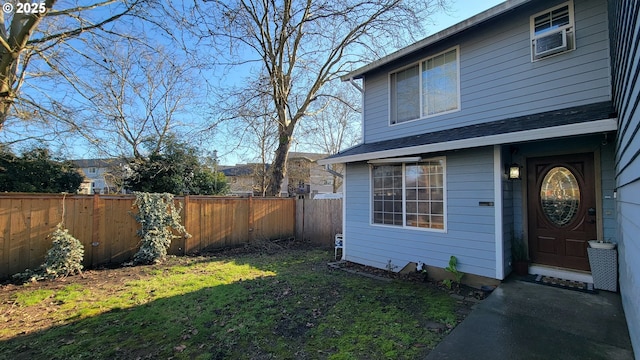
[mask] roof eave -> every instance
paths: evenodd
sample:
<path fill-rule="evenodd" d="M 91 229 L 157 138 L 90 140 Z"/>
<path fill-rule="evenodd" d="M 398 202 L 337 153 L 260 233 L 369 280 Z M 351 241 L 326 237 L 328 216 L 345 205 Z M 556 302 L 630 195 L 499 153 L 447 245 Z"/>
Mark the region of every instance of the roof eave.
<path fill-rule="evenodd" d="M 467 19 L 415 43 L 368 64 L 340 77 L 342 81 L 348 81 L 351 79 L 357 79 L 362 78 L 364 74 L 372 70 L 385 65 L 398 59 L 413 53 L 440 41 L 500 15 L 515 8 L 533 0 L 508 0 L 472 17 Z"/>
<path fill-rule="evenodd" d="M 389 158 L 409 155 L 414 154 L 420 154 L 463 149 L 477 147 L 512 143 L 592 134 L 617 130 L 617 118 L 612 118 L 582 123 L 577 123 L 522 131 L 449 141 L 444 142 L 391 149 L 324 159 L 318 160 L 318 164 L 323 165 L 364 161 L 381 158 Z"/>

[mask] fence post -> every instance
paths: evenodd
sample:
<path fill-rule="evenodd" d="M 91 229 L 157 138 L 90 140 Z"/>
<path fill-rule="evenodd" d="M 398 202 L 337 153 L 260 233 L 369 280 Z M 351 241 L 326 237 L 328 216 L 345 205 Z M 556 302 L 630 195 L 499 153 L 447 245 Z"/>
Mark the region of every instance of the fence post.
<path fill-rule="evenodd" d="M 254 228 L 253 230 L 254 225 L 253 202 L 253 196 L 249 194 L 248 201 L 248 239 L 249 243 L 253 242 L 254 234 L 253 235 L 254 230 Z"/>
<path fill-rule="evenodd" d="M 100 229 L 101 219 L 103 215 L 103 209 L 100 198 L 99 193 L 95 192 L 93 196 L 93 217 L 92 221 L 91 256 L 91 260 L 90 262 L 93 267 L 97 266 L 99 261 L 102 257 L 99 253 L 104 249 L 104 245 L 100 242 Z"/>
<path fill-rule="evenodd" d="M 305 238 L 305 214 L 306 207 L 305 200 L 304 196 L 301 200 L 301 210 L 299 219 L 300 221 L 300 229 L 301 239 L 300 239 L 303 243 L 306 239 Z"/>
<path fill-rule="evenodd" d="M 188 223 L 189 225 L 189 210 L 188 212 L 189 206 L 189 194 L 185 194 L 184 199 L 183 214 L 184 217 L 183 222 L 187 233 L 190 233 L 188 229 L 186 227 Z M 187 237 L 183 235 L 182 238 L 182 255 L 186 255 L 187 251 L 188 239 Z"/>

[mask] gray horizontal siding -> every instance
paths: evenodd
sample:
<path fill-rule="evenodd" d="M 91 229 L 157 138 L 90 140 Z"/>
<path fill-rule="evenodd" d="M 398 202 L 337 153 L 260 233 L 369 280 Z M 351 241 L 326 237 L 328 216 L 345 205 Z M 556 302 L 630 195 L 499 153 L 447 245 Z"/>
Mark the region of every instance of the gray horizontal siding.
<path fill-rule="evenodd" d="M 606 146 L 601 146 L 600 165 L 601 171 L 602 207 L 601 211 L 602 211 L 603 230 L 604 238 L 617 243 L 617 213 L 614 195 L 616 187 L 615 182 L 615 176 L 614 161 L 612 161 L 615 157 L 615 145 L 610 141 Z"/>
<path fill-rule="evenodd" d="M 445 268 L 451 255 L 458 257 L 460 271 L 495 278 L 495 239 L 494 208 L 477 205 L 481 201 L 493 201 L 493 148 L 483 148 L 472 151 L 464 151 L 446 154 L 447 214 L 447 233 L 375 225 L 371 224 L 369 165 L 362 163 L 348 165 L 345 198 L 346 206 L 345 228 L 346 260 L 385 269 L 389 261 L 400 270 L 410 262 L 422 261 L 429 265 Z"/>
<path fill-rule="evenodd" d="M 529 15 L 560 2 L 544 2 L 527 11 L 508 16 L 504 19 L 478 28 L 437 46 L 429 51 L 397 64 L 398 68 L 453 46 L 460 45 L 461 89 L 461 111 L 390 126 L 388 118 L 388 74 L 393 68 L 382 69 L 379 73 L 366 74 L 365 111 L 365 142 L 373 142 L 420 133 L 446 129 L 596 102 L 611 100 L 611 84 L 606 6 L 603 2 L 594 0 L 575 0 L 576 32 L 577 49 L 571 52 L 532 63 L 530 59 Z"/>
<path fill-rule="evenodd" d="M 610 15 L 613 37 L 612 55 L 615 105 L 619 115 L 619 126 L 615 164 L 616 174 L 618 223 L 619 279 L 623 305 L 635 354 L 640 356 L 640 308 L 637 303 L 640 298 L 640 239 L 640 168 L 640 100 L 640 49 L 638 48 L 640 40 L 640 0 L 611 0 L 610 5 Z"/>

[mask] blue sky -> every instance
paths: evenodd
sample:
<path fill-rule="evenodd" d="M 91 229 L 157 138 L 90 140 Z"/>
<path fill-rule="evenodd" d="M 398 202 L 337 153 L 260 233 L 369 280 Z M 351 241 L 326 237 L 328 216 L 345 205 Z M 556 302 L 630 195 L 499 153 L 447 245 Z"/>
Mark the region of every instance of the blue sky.
<path fill-rule="evenodd" d="M 503 2 L 505 0 L 448 0 L 450 11 L 447 13 L 440 12 L 433 15 L 430 19 L 431 24 L 427 26 L 427 35 L 431 35 L 455 24 L 471 17 L 496 5 Z M 80 139 L 76 141 L 67 142 L 63 147 L 66 149 L 67 155 L 76 158 L 83 158 L 101 156 L 95 153 L 87 146 L 85 142 Z M 222 145 L 216 141 L 214 141 L 218 146 L 218 153 L 224 157 L 220 159 L 223 164 L 231 164 L 245 162 L 249 159 L 239 158 L 238 154 L 232 148 L 224 149 Z M 233 74 L 228 74 L 229 76 L 222 77 L 226 83 L 233 79 Z M 292 151 L 305 151 L 305 149 L 293 147 Z M 390 49 L 390 53 L 398 49 Z M 202 144 L 208 148 L 209 146 Z"/>
<path fill-rule="evenodd" d="M 434 14 L 430 20 L 433 24 L 427 27 L 428 32 L 427 36 L 432 35 L 484 11 L 505 1 L 503 0 L 449 0 L 449 5 L 450 11 L 446 13 L 442 12 Z M 246 159 L 239 158 L 236 154 L 222 150 L 217 152 L 222 155 L 220 159 L 222 164 L 233 164 L 246 162 Z M 302 147 L 298 147 L 294 142 L 291 151 L 307 151 Z M 399 49 L 394 49 L 387 52 L 390 53 Z"/>
<path fill-rule="evenodd" d="M 456 24 L 479 13 L 505 1 L 503 0 L 451 0 L 451 14 L 447 15 L 441 13 L 434 16 L 433 20 L 435 24 L 431 29 L 431 33 L 434 33 Z"/>

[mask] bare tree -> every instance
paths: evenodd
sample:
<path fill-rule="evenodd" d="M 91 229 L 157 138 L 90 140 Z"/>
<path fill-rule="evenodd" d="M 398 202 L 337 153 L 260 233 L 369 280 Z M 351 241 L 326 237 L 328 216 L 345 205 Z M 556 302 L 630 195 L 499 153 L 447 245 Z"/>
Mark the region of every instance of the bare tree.
<path fill-rule="evenodd" d="M 446 0 L 417 0 L 413 1 L 389 0 L 234 0 L 230 1 L 195 2 L 188 11 L 183 8 L 172 12 L 183 14 L 178 20 L 195 32 L 201 42 L 209 42 L 222 54 L 226 54 L 226 65 L 237 65 L 254 66 L 267 74 L 268 86 L 262 87 L 249 77 L 243 87 L 247 92 L 268 98 L 273 119 L 272 126 L 277 129 L 277 145 L 271 169 L 272 177 L 270 195 L 279 195 L 286 170 L 286 164 L 295 129 L 300 120 L 309 113 L 311 104 L 315 101 L 324 85 L 341 74 L 353 64 L 361 60 L 363 55 L 380 54 L 379 50 L 393 48 L 403 44 L 402 40 L 411 41 L 414 34 L 422 35 L 425 18 Z"/>
<path fill-rule="evenodd" d="M 331 155 L 355 145 L 361 141 L 361 117 L 360 94 L 348 85 L 341 86 L 336 84 L 327 85 L 327 93 L 313 105 L 320 106 L 312 115 L 305 117 L 296 131 L 296 137 L 302 145 L 312 150 Z M 333 178 L 333 193 L 337 192 L 342 183 L 343 166 L 336 164 L 329 170 Z"/>
<path fill-rule="evenodd" d="M 45 0 L 35 3 L 24 0 L 3 3 L 3 10 L 0 14 L 0 131 L 10 115 L 25 119 L 42 118 L 55 118 L 73 127 L 71 112 L 49 92 L 43 97 L 21 93 L 21 89 L 26 82 L 51 77 L 55 75 L 64 77 L 73 85 L 75 69 L 55 60 L 62 58 L 67 52 L 82 56 L 88 56 L 70 43 L 74 40 L 81 38 L 85 35 L 100 32 L 106 35 L 112 35 L 116 32 L 110 25 L 128 15 L 132 15 L 142 4 L 146 4 L 150 0 L 107 0 L 85 1 L 71 0 L 67 1 Z M 34 65 L 39 69 L 35 72 L 29 72 Z M 62 51 L 62 45 L 67 45 L 66 49 Z"/>
<path fill-rule="evenodd" d="M 235 105 L 234 120 L 224 124 L 230 139 L 238 143 L 235 149 L 242 153 L 247 154 L 249 163 L 254 163 L 254 191 L 265 197 L 270 186 L 270 172 L 269 165 L 273 159 L 273 154 L 277 144 L 277 130 L 273 125 L 275 119 L 267 98 L 252 92 L 237 95 Z M 262 84 L 260 88 L 267 86 L 268 82 L 267 77 L 261 76 Z"/>
<path fill-rule="evenodd" d="M 137 40 L 126 39 L 122 41 L 97 42 L 93 43 L 94 53 L 99 54 L 104 60 L 98 63 L 87 61 L 84 66 L 93 74 L 92 81 L 85 81 L 77 86 L 82 89 L 80 96 L 85 100 L 89 120 L 85 122 L 91 126 L 93 133 L 102 143 L 100 148 L 111 154 L 139 157 L 143 156 L 142 145 L 147 152 L 154 154 L 158 153 L 169 137 L 177 134 L 181 136 L 198 130 L 197 119 L 192 119 L 196 114 L 201 95 L 196 91 L 198 84 L 189 67 L 184 61 L 184 57 L 169 52 L 159 45 L 149 46 Z"/>

